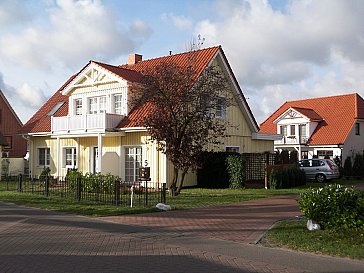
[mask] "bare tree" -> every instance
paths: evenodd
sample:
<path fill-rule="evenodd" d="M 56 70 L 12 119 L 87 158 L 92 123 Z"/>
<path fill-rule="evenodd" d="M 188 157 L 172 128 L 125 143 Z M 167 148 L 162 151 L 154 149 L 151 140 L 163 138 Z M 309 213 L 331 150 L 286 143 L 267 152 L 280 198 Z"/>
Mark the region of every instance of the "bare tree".
<path fill-rule="evenodd" d="M 158 150 L 166 154 L 167 159 L 171 161 L 174 167 L 174 175 L 170 187 L 171 196 L 178 195 L 182 189 L 185 176 L 189 170 L 197 168 L 199 164 L 198 159 L 201 152 L 219 144 L 226 134 L 227 123 L 225 117 L 225 110 L 229 105 L 231 100 L 229 96 L 227 82 L 224 73 L 217 67 L 211 64 L 199 75 L 194 60 L 189 60 L 187 65 L 180 66 L 175 63 L 161 63 L 155 67 L 143 72 L 144 76 L 142 84 L 132 90 L 135 105 L 149 104 L 148 114 L 143 123 L 151 136 L 151 140 L 157 142 Z"/>

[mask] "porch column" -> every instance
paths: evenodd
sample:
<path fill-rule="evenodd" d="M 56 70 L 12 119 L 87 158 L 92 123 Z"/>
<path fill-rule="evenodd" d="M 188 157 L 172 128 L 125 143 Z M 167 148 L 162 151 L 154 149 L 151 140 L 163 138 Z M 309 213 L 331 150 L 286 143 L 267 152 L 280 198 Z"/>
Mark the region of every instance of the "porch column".
<path fill-rule="evenodd" d="M 101 172 L 102 168 L 102 159 L 101 161 L 102 155 L 102 135 L 100 134 L 98 134 L 98 155 L 97 159 L 98 163 L 98 171 Z"/>
<path fill-rule="evenodd" d="M 57 137 L 56 142 L 56 148 L 57 152 L 56 161 L 57 159 L 56 164 L 56 168 L 57 168 L 56 172 L 56 176 L 59 177 L 61 175 L 60 172 L 60 139 L 61 138 Z"/>

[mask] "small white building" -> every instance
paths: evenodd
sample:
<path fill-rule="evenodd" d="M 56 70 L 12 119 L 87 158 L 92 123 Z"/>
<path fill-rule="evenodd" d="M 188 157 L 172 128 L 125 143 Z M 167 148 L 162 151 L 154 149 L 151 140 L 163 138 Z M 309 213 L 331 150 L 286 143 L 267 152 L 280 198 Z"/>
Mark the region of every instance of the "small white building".
<path fill-rule="evenodd" d="M 353 94 L 325 97 L 293 101 L 286 102 L 281 106 L 266 120 L 260 125 L 260 133 L 277 133 L 281 135 L 281 139 L 274 141 L 275 150 L 297 150 L 299 159 L 316 157 L 321 158 L 328 157 L 333 159 L 337 156 L 344 162 L 347 156 L 353 156 L 357 153 L 364 153 L 364 147 L 363 129 L 364 123 L 364 100 L 358 93 Z"/>

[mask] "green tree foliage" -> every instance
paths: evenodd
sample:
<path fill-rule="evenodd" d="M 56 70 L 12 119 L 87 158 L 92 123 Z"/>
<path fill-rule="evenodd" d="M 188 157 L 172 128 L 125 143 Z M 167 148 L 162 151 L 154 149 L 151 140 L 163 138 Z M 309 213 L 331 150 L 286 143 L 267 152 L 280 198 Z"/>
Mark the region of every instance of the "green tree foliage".
<path fill-rule="evenodd" d="M 228 172 L 230 176 L 230 183 L 229 187 L 232 188 L 243 188 L 245 185 L 245 160 L 242 155 L 231 155 L 227 157 L 226 162 Z"/>
<path fill-rule="evenodd" d="M 170 195 L 178 195 L 182 189 L 185 175 L 191 169 L 196 169 L 199 165 L 198 159 L 200 155 L 206 148 L 218 145 L 225 135 L 227 123 L 225 119 L 217 118 L 218 111 L 223 111 L 233 100 L 228 90 L 226 77 L 218 67 L 211 65 L 200 74 L 196 69 L 196 61 L 191 53 L 192 58 L 186 59 L 186 65 L 182 66 L 175 63 L 162 63 L 153 68 L 143 72 L 142 84 L 132 88 L 133 104 L 136 108 L 146 104 L 150 105 L 148 114 L 143 121 L 143 126 L 146 127 L 151 137 L 151 141 L 155 141 L 158 145 L 158 150 L 163 152 L 174 167 L 174 174 L 170 186 Z"/>

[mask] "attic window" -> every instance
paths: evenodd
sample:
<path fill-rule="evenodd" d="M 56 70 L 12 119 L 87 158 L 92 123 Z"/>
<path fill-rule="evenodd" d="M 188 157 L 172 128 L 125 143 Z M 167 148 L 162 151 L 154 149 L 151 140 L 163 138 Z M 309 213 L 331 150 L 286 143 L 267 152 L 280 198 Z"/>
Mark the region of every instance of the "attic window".
<path fill-rule="evenodd" d="M 48 114 L 48 116 L 52 116 L 59 110 L 62 105 L 63 107 L 64 102 L 60 102 L 56 104 Z"/>

